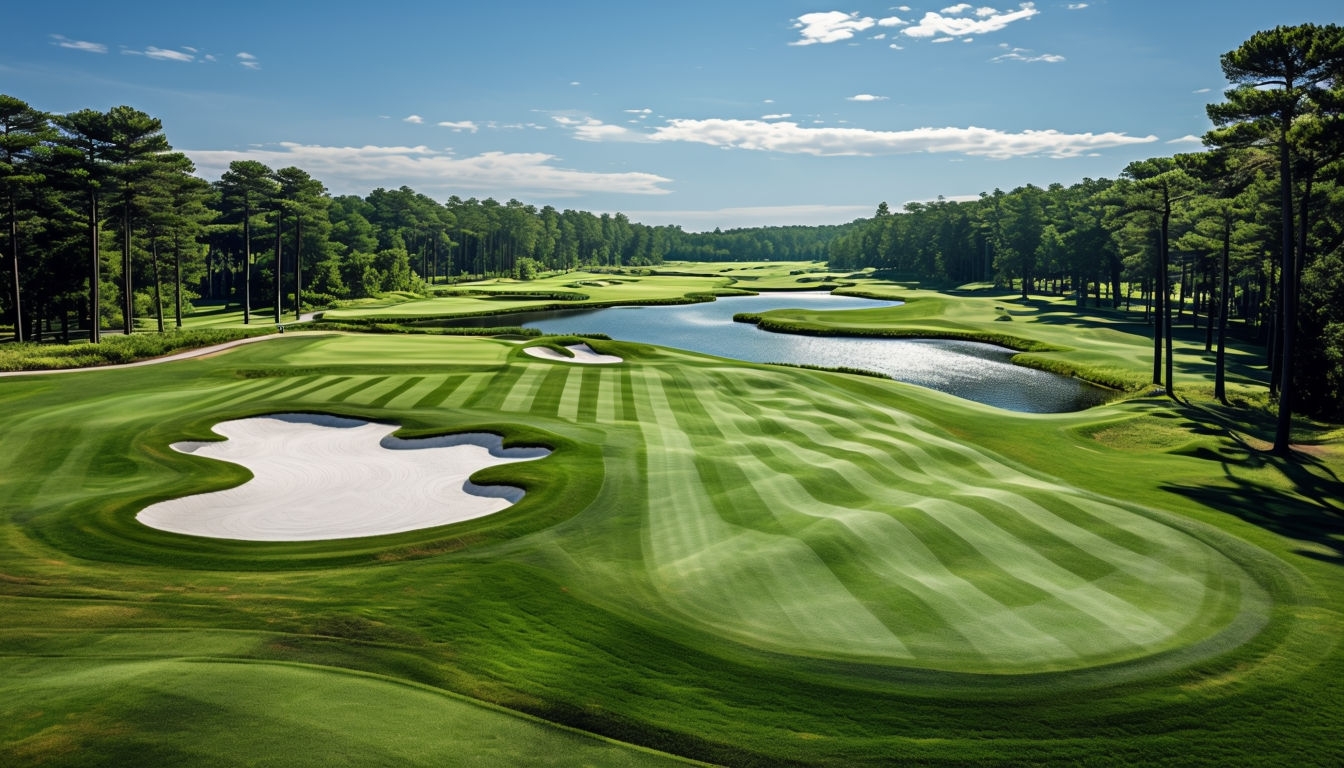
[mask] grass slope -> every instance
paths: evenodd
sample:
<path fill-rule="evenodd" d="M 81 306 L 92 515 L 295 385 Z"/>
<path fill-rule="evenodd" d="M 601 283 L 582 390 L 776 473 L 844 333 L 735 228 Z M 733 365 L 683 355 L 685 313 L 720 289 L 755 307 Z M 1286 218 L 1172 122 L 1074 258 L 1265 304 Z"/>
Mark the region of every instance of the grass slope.
<path fill-rule="evenodd" d="M 442 763 L 450 753 L 514 763 L 513 741 L 560 764 L 657 764 L 667 758 L 579 738 L 444 697 L 440 689 L 647 747 L 725 764 L 1333 764 L 1344 758 L 1337 741 L 1344 580 L 1336 448 L 1292 466 L 1254 454 L 1192 406 L 1145 398 L 1073 415 L 1010 414 L 893 382 L 719 360 L 641 345 L 593 342 L 628 362 L 594 367 L 532 358 L 508 342 L 448 337 L 287 336 L 216 356 L 143 369 L 0 380 L 7 450 L 0 461 L 0 759 L 27 764 L 136 753 L 142 764 L 210 764 L 241 728 L 262 747 L 311 748 L 314 761 L 399 761 L 416 741 Z M 507 513 L 446 528 L 344 542 L 250 544 L 199 540 L 145 529 L 132 519 L 147 502 L 243 482 L 242 469 L 172 453 L 171 441 L 208 438 L 212 423 L 274 411 L 309 411 L 401 422 L 404 436 L 487 429 L 515 444 L 548 444 L 551 457 L 483 472 L 480 480 L 523 485 L 529 496 Z"/>

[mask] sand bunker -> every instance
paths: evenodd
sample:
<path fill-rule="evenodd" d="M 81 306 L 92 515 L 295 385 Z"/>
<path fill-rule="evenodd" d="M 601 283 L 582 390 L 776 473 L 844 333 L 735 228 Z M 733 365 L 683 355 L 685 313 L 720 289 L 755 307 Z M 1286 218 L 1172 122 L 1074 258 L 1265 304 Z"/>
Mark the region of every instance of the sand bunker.
<path fill-rule="evenodd" d="M 549 347 L 539 346 L 526 347 L 523 351 L 531 356 L 543 359 L 582 364 L 606 364 L 623 362 L 623 357 L 599 354 L 586 343 L 565 346 L 573 353 L 573 357 L 568 357 Z"/>
<path fill-rule="evenodd" d="M 141 523 L 160 530 L 205 537 L 255 541 L 312 541 L 380 535 L 439 526 L 489 515 L 509 507 L 524 495 L 521 489 L 504 486 L 478 486 L 468 481 L 469 475 L 488 466 L 537 459 L 551 453 L 546 448 L 503 448 L 500 436 L 477 433 L 408 440 L 391 437 L 397 426 L 322 415 L 281 414 L 219 423 L 213 430 L 228 439 L 221 442 L 185 442 L 172 445 L 175 450 L 243 465 L 255 475 L 251 481 L 228 490 L 185 497 L 151 505 L 136 516 Z"/>

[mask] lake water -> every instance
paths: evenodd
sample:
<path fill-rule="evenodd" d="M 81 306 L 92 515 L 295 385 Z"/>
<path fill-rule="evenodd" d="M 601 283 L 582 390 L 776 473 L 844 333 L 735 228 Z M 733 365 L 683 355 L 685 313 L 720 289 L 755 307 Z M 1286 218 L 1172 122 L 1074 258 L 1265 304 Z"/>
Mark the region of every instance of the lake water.
<path fill-rule="evenodd" d="M 1042 413 L 1082 410 L 1105 401 L 1107 391 L 1080 381 L 1011 364 L 1012 351 L 995 345 L 961 341 L 822 337 L 766 332 L 750 324 L 733 322 L 734 314 L 784 308 L 823 310 L 866 309 L 897 304 L 817 292 L 794 292 L 720 298 L 713 302 L 667 306 L 630 307 L 509 314 L 482 320 L 490 325 L 521 325 L 554 334 L 603 333 L 615 339 L 654 344 L 758 363 L 785 363 L 858 368 L 882 373 L 897 379 L 1011 411 Z"/>

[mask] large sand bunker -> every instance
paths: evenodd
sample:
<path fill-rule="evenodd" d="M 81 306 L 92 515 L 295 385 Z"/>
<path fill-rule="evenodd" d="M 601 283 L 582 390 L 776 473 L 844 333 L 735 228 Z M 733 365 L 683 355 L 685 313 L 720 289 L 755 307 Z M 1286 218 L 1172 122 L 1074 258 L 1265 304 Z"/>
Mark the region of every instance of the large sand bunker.
<path fill-rule="evenodd" d="M 391 437 L 397 426 L 322 415 L 283 414 L 222 422 L 213 430 L 228 439 L 221 442 L 186 442 L 173 444 L 174 450 L 243 465 L 255 475 L 251 481 L 232 489 L 175 499 L 151 505 L 136 516 L 141 523 L 160 530 L 205 537 L 255 541 L 312 541 L 380 535 L 439 526 L 485 516 L 505 509 L 523 496 L 522 489 L 504 486 L 477 486 L 467 479 L 476 471 L 494 465 L 536 459 L 551 453 L 545 448 L 504 449 L 499 435 L 477 433 L 408 440 Z"/>
<path fill-rule="evenodd" d="M 565 346 L 574 355 L 570 358 L 551 348 L 543 346 L 535 346 L 524 348 L 524 352 L 534 357 L 550 360 L 583 364 L 606 364 L 623 362 L 623 357 L 599 354 L 586 343 Z"/>

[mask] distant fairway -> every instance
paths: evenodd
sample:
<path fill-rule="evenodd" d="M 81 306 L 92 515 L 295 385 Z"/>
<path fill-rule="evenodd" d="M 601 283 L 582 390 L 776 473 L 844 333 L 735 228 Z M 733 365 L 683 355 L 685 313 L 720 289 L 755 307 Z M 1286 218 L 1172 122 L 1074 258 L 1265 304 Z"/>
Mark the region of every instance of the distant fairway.
<path fill-rule="evenodd" d="M 1187 718 L 1232 705 L 1237 714 L 1199 738 L 1220 740 L 1320 664 L 1333 664 L 1339 627 L 1305 578 L 1265 549 L 1273 539 L 1227 521 L 1154 486 L 1207 470 L 1198 458 L 1129 456 L 1085 437 L 1093 425 L 1135 419 L 1141 406 L 1053 416 L 1019 416 L 882 380 L 727 361 L 637 344 L 591 342 L 624 362 L 592 365 L 532 357 L 512 342 L 450 337 L 289 334 L 215 356 L 143 368 L 0 380 L 7 450 L 0 460 L 0 612 L 0 758 L 25 757 L 36 744 L 99 744 L 111 754 L 149 744 L 145 764 L 203 763 L 240 728 L 261 744 L 315 744 L 314 763 L 348 752 L 351 764 L 401 760 L 420 741 L 426 763 L 529 762 L 539 753 L 558 765 L 664 764 L 665 756 L 616 748 L 438 695 L 436 687 L 655 749 L 731 764 L 884 764 L 899 758 L 966 763 L 1053 757 L 1070 762 L 1140 744 L 1144 762 L 1188 751 Z M 511 510 L 449 527 L 345 541 L 247 543 L 169 535 L 133 521 L 148 503 L 243 483 L 241 467 L 172 452 L 171 442 L 207 439 L 214 424 L 252 414 L 325 413 L 405 424 L 404 436 L 490 430 L 515 443 L 553 447 L 550 457 L 485 470 L 478 481 L 523 486 L 528 494 Z M 1130 717 L 1132 733 L 1106 729 Z"/>

